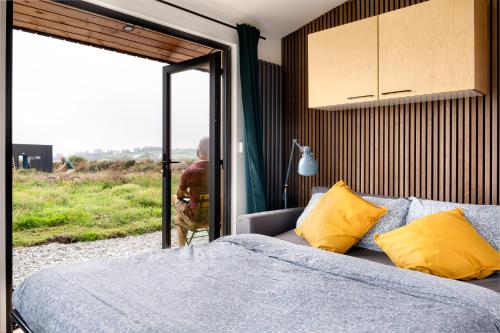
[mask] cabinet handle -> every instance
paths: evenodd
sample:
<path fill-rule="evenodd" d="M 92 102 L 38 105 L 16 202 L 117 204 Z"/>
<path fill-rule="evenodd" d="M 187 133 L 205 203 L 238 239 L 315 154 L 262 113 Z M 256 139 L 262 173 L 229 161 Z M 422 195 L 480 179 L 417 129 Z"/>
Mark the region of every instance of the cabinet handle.
<path fill-rule="evenodd" d="M 384 92 L 380 94 L 382 95 L 386 95 L 400 93 L 410 92 L 413 90 L 408 89 L 406 90 L 400 90 L 396 91 Z"/>
<path fill-rule="evenodd" d="M 374 95 L 364 95 L 360 96 L 349 97 L 346 99 L 354 99 L 363 98 L 374 97 Z"/>

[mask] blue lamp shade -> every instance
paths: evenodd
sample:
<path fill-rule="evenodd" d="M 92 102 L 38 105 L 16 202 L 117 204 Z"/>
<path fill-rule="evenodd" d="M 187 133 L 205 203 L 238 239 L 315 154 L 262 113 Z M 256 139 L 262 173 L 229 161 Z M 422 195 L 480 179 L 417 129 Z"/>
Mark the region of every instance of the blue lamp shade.
<path fill-rule="evenodd" d="M 304 146 L 302 150 L 302 156 L 299 162 L 298 167 L 298 173 L 303 176 L 311 176 L 315 175 L 318 171 L 318 167 L 317 163 L 313 157 L 312 154 L 311 148 L 308 146 Z"/>

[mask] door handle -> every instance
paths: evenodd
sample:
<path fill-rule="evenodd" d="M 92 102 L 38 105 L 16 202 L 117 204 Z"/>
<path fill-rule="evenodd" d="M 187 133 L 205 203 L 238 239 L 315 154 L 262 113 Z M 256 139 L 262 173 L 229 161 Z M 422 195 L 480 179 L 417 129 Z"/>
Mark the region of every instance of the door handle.
<path fill-rule="evenodd" d="M 172 164 L 178 164 L 182 162 L 178 161 L 172 161 L 168 162 L 168 161 L 163 160 L 160 162 L 162 166 L 161 171 L 162 174 L 166 175 L 166 174 L 169 170 L 169 166 Z"/>
<path fill-rule="evenodd" d="M 164 166 L 171 164 L 177 164 L 182 162 L 179 161 L 170 161 L 170 162 L 162 160 L 160 163 Z"/>
<path fill-rule="evenodd" d="M 407 90 L 402 90 L 394 91 L 384 92 L 380 94 L 382 95 L 387 95 L 400 93 L 411 92 L 413 91 L 409 89 L 405 89 Z"/>
<path fill-rule="evenodd" d="M 374 97 L 374 95 L 372 94 L 370 95 L 364 95 L 358 96 L 348 97 L 347 99 L 351 100 L 354 99 L 363 98 Z"/>
<path fill-rule="evenodd" d="M 168 168 L 167 170 L 168 162 L 163 160 L 161 162 L 160 160 L 161 168 L 161 173 L 162 173 L 165 178 L 168 170 Z"/>

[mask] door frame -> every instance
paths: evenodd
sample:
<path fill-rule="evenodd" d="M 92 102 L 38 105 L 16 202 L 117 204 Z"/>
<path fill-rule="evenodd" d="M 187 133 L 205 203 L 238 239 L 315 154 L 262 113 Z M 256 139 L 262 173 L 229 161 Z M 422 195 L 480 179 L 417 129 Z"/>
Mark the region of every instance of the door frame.
<path fill-rule="evenodd" d="M 206 55 L 163 67 L 163 142 L 162 165 L 163 176 L 162 179 L 162 191 L 163 195 L 162 206 L 162 248 L 169 248 L 171 244 L 171 202 L 167 199 L 171 197 L 171 179 L 170 166 L 173 162 L 170 155 L 171 145 L 171 79 L 171 75 L 190 70 L 200 68 L 200 66 L 208 64 L 209 68 L 209 87 L 210 91 L 209 122 L 210 153 L 209 166 L 209 241 L 212 241 L 220 237 L 221 222 L 220 197 L 220 182 L 223 163 L 221 159 L 221 153 L 220 144 L 224 144 L 221 137 L 221 116 L 222 112 L 221 105 L 221 52 L 216 52 Z"/>
<path fill-rule="evenodd" d="M 224 235 L 231 235 L 231 164 L 232 158 L 231 125 L 232 117 L 231 112 L 232 94 L 231 83 L 232 73 L 231 69 L 232 63 L 231 46 L 219 42 L 182 31 L 138 17 L 107 8 L 81 0 L 52 0 L 76 8 L 81 9 L 92 13 L 123 21 L 161 33 L 167 34 L 211 47 L 219 50 L 223 53 L 221 78 L 222 82 L 222 125 L 223 130 L 221 138 L 224 145 L 224 160 L 228 162 L 224 167 L 223 177 L 224 183 L 223 213 L 225 217 L 223 227 Z M 13 1 L 6 1 L 6 49 L 5 104 L 6 121 L 5 126 L 5 139 L 6 149 L 5 160 L 7 164 L 11 159 L 12 145 L 12 60 L 13 54 L 12 43 L 14 26 L 13 25 Z M 12 178 L 11 169 L 7 165 L 5 177 L 6 194 L 5 239 L 5 250 L 6 262 L 5 266 L 6 284 L 6 318 L 9 322 L 11 313 L 12 285 L 13 276 L 12 267 Z M 45 34 L 53 38 L 65 39 L 59 37 Z"/>

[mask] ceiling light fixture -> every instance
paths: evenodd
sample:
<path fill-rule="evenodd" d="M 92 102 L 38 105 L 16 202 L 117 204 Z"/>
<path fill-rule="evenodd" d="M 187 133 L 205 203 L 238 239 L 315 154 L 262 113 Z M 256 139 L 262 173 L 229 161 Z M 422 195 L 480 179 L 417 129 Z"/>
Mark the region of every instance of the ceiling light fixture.
<path fill-rule="evenodd" d="M 122 31 L 128 32 L 132 32 L 134 30 L 134 26 L 130 25 L 124 25 L 122 29 L 124 30 Z"/>

